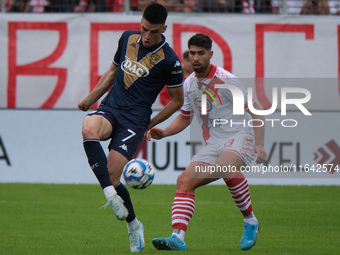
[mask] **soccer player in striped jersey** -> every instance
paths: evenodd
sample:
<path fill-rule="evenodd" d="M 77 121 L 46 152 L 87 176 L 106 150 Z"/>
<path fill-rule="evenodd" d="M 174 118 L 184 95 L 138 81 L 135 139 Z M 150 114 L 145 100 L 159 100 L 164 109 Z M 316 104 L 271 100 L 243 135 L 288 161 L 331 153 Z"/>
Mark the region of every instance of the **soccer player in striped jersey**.
<path fill-rule="evenodd" d="M 184 81 L 184 102 L 179 115 L 171 124 L 163 130 L 157 127 L 150 129 L 147 134 L 148 139 L 159 139 L 179 133 L 191 123 L 193 114 L 195 115 L 202 130 L 202 135 L 206 145 L 199 150 L 192 158 L 186 170 L 179 175 L 177 181 L 177 188 L 172 207 L 172 225 L 173 231 L 171 236 L 166 238 L 155 238 L 151 241 L 156 248 L 162 250 L 186 250 L 187 246 L 184 241 L 185 234 L 187 230 L 188 224 L 194 213 L 195 207 L 195 189 L 201 186 L 222 178 L 230 191 L 231 195 L 244 218 L 244 229 L 240 244 L 242 250 L 247 250 L 255 245 L 259 228 L 259 223 L 253 212 L 247 180 L 240 170 L 244 166 L 249 165 L 255 158 L 257 154 L 256 163 L 265 163 L 266 155 L 264 148 L 264 125 L 256 125 L 257 120 L 264 124 L 264 118 L 249 111 L 247 105 L 247 92 L 236 76 L 223 69 L 210 63 L 213 54 L 212 47 L 212 40 L 207 35 L 197 34 L 189 39 L 188 44 L 190 61 L 195 71 Z M 245 115 L 233 115 L 233 97 L 229 88 L 215 88 L 215 84 L 229 84 L 243 93 L 237 100 L 241 100 L 245 110 Z M 226 167 L 232 171 L 215 174 L 196 172 L 197 167 L 213 167 L 215 166 Z M 233 126 L 223 125 L 221 120 L 231 120 L 238 124 Z M 203 109 L 204 100 L 202 100 L 204 93 L 206 96 L 205 113 Z M 242 125 L 241 123 L 248 123 L 253 120 L 253 126 Z M 253 106 L 259 110 L 258 105 L 253 101 Z"/>
<path fill-rule="evenodd" d="M 130 250 L 135 253 L 143 251 L 144 245 L 144 226 L 136 217 L 128 190 L 120 181 L 123 168 L 128 161 L 132 158 L 145 134 L 146 130 L 165 120 L 181 107 L 183 103 L 183 80 L 181 64 L 178 57 L 165 40 L 163 34 L 167 27 L 165 23 L 168 13 L 165 7 L 159 4 L 152 4 L 147 6 L 143 13 L 140 31 L 125 31 L 120 38 L 117 50 L 111 65 L 108 70 L 104 73 L 94 89 L 83 99 L 77 103 L 80 110 L 86 111 L 107 92 L 108 93 L 96 111 L 87 115 L 84 120 L 82 130 L 83 144 L 89 163 L 103 190 L 108 205 L 112 207 L 114 213 L 119 220 L 126 220 L 127 224 L 130 243 Z M 152 112 L 151 107 L 158 95 L 166 84 L 172 100 L 159 113 L 150 120 L 150 116 Z M 109 152 L 107 158 L 99 141 L 111 139 L 109 146 Z"/>

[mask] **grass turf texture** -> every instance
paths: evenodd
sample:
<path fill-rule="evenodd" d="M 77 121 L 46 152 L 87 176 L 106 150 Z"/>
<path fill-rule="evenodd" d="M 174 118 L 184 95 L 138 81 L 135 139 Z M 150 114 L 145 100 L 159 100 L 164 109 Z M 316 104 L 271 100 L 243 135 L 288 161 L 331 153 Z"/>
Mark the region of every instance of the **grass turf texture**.
<path fill-rule="evenodd" d="M 199 188 L 196 192 L 196 211 L 189 225 L 186 241 L 189 251 L 158 251 L 151 245 L 151 239 L 155 237 L 167 236 L 171 235 L 171 206 L 176 186 L 170 185 L 153 185 L 144 190 L 133 190 L 129 188 L 137 215 L 146 228 L 145 237 L 146 247 L 143 254 L 168 254 L 172 253 L 199 254 L 301 254 L 339 254 L 340 246 L 340 220 L 339 213 L 340 205 L 340 186 L 250 186 L 254 211 L 261 224 L 258 241 L 255 247 L 248 251 L 240 251 L 239 244 L 243 229 L 242 218 L 225 185 L 211 185 Z M 77 255 L 98 254 L 130 254 L 126 224 L 115 219 L 111 208 L 98 210 L 106 202 L 99 185 L 58 185 L 36 184 L 0 184 L 0 254 L 4 255 L 73 254 Z"/>

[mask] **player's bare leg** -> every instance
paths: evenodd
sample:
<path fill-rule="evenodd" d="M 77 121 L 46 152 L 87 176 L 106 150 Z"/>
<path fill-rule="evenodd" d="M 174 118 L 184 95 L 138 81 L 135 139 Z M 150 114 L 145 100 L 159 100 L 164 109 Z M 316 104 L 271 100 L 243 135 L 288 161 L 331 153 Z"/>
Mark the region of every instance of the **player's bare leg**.
<path fill-rule="evenodd" d="M 109 173 L 113 184 L 117 193 L 123 200 L 124 204 L 128 211 L 128 215 L 125 219 L 127 223 L 128 233 L 130 244 L 130 248 L 131 252 L 135 253 L 142 252 L 145 246 L 144 237 L 144 226 L 136 217 L 130 196 L 130 195 L 127 189 L 120 181 L 121 176 L 123 169 L 125 165 L 128 161 L 128 159 L 120 153 L 114 150 L 110 150 L 108 157 L 108 163 Z"/>
<path fill-rule="evenodd" d="M 228 166 L 234 166 L 234 168 L 230 168 L 238 171 L 231 171 L 222 176 L 236 204 L 240 211 L 243 215 L 244 219 L 244 229 L 240 244 L 242 250 L 247 250 L 253 247 L 256 243 L 258 230 L 259 230 L 259 223 L 255 216 L 253 212 L 248 184 L 248 183 L 245 177 L 239 170 L 244 164 L 240 157 L 236 153 L 228 151 L 224 151 L 221 155 L 217 161 L 217 165 Z"/>
<path fill-rule="evenodd" d="M 184 239 L 188 224 L 194 213 L 195 207 L 195 189 L 199 187 L 207 184 L 216 180 L 216 178 L 192 178 L 190 171 L 195 168 L 196 164 L 191 164 L 187 169 L 178 176 L 177 181 L 177 188 L 174 200 L 172 207 L 172 223 L 173 231 L 171 236 L 167 238 L 154 238 L 152 242 L 155 248 L 161 250 L 187 250 L 187 247 L 184 241 Z"/>
<path fill-rule="evenodd" d="M 218 177 L 214 178 L 215 175 L 210 175 L 210 173 L 202 173 L 202 178 L 192 178 L 201 176 L 193 172 L 196 166 L 202 166 L 192 164 L 177 178 L 177 189 L 172 208 L 172 222 L 173 232 L 171 236 L 167 238 L 156 238 L 152 240 L 153 244 L 157 249 L 178 250 L 186 250 L 187 248 L 184 239 L 188 224 L 193 215 L 195 207 L 195 189 L 199 187 L 215 181 Z M 258 222 L 253 213 L 250 198 L 248 185 L 244 175 L 237 170 L 244 164 L 240 157 L 233 152 L 223 152 L 217 161 L 216 165 L 225 166 L 233 166 L 229 172 L 223 172 L 223 178 L 229 189 L 235 202 L 244 216 L 245 226 L 243 235 L 241 241 L 241 249 L 245 250 L 250 248 L 255 245 L 257 236 L 258 226 Z M 208 178 L 209 175 L 214 177 Z"/>
<path fill-rule="evenodd" d="M 84 118 L 82 133 L 83 137 L 83 144 L 88 160 L 90 166 L 98 180 L 103 190 L 105 196 L 108 202 L 106 205 L 111 205 L 114 213 L 119 220 L 122 220 L 126 218 L 128 213 L 127 209 L 124 207 L 122 199 L 119 196 L 113 186 L 109 173 L 107 165 L 108 165 L 106 156 L 100 143 L 100 141 L 105 140 L 109 138 L 112 131 L 112 127 L 110 122 L 102 116 L 96 115 L 89 116 L 89 115 Z"/>

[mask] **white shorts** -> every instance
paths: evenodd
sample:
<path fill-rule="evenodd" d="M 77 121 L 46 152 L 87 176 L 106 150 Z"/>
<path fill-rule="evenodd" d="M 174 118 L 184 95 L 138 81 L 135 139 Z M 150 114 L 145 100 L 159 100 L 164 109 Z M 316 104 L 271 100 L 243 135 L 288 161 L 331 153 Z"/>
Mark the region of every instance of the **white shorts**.
<path fill-rule="evenodd" d="M 255 139 L 253 135 L 249 134 L 237 134 L 230 137 L 224 141 L 216 144 L 208 144 L 199 150 L 192 158 L 189 164 L 216 165 L 217 160 L 224 151 L 230 151 L 236 153 L 247 166 L 254 160 L 255 156 L 254 154 L 252 157 L 251 153 L 255 143 Z"/>

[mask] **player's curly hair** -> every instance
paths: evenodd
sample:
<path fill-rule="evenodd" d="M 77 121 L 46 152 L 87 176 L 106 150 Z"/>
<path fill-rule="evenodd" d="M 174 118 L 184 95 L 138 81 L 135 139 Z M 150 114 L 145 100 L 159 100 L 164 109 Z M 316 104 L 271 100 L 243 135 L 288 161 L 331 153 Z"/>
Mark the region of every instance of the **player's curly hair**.
<path fill-rule="evenodd" d="M 195 46 L 202 47 L 206 49 L 211 50 L 212 48 L 212 41 L 210 37 L 204 34 L 196 34 L 189 39 L 188 44 L 188 48 L 190 48 L 190 46 Z"/>
<path fill-rule="evenodd" d="M 145 19 L 152 24 L 165 24 L 168 14 L 168 12 L 166 8 L 162 5 L 157 3 L 153 3 L 149 5 L 148 5 L 144 11 L 143 14 L 143 18 Z"/>

